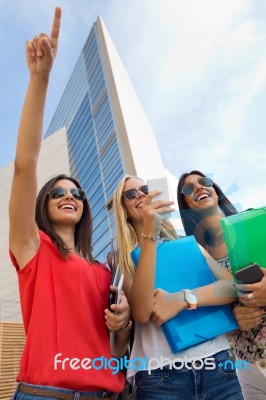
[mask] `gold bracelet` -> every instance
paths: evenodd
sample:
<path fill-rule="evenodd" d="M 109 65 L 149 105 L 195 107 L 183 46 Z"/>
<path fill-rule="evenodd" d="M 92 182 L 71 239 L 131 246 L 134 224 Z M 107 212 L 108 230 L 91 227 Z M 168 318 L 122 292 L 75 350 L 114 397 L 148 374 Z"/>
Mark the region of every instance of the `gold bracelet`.
<path fill-rule="evenodd" d="M 130 318 L 129 318 L 127 326 L 125 327 L 120 328 L 119 331 L 127 332 L 128 331 L 132 329 L 133 325 L 132 319 Z"/>
<path fill-rule="evenodd" d="M 141 233 L 141 235 L 144 239 L 148 239 L 153 241 L 157 241 L 160 240 L 160 237 L 153 236 L 145 234 L 146 233 Z"/>

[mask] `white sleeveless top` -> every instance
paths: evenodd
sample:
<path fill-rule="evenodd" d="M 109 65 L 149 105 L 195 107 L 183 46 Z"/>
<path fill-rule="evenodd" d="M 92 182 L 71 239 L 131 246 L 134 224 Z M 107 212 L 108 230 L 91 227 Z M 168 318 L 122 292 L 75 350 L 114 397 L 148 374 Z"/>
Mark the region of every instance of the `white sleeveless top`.
<path fill-rule="evenodd" d="M 172 352 L 165 337 L 161 327 L 157 328 L 153 322 L 149 321 L 147 324 L 140 324 L 135 321 L 134 340 L 130 358 L 130 367 L 127 371 L 127 381 L 128 379 L 131 383 L 136 373 L 141 370 L 150 370 L 159 368 L 163 365 L 169 365 L 174 362 L 178 362 L 182 359 L 188 362 L 205 358 L 210 357 L 216 353 L 230 348 L 229 344 L 225 335 L 221 335 L 213 339 L 174 354 Z"/>

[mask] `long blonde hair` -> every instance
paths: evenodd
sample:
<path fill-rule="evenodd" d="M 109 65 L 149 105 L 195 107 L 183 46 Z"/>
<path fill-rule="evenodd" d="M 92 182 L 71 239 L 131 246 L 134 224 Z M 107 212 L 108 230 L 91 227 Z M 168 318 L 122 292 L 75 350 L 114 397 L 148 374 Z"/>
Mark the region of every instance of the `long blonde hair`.
<path fill-rule="evenodd" d="M 117 234 L 117 240 L 119 256 L 119 262 L 121 269 L 122 273 L 129 273 L 134 275 L 135 271 L 134 264 L 131 257 L 131 253 L 137 243 L 137 237 L 134 229 L 132 225 L 128 219 L 126 211 L 123 204 L 123 196 L 122 196 L 125 184 L 129 179 L 142 179 L 138 177 L 130 175 L 125 175 L 118 184 L 114 193 L 113 200 L 113 206 L 115 218 Z M 178 238 L 178 236 L 175 231 L 175 229 L 171 222 L 167 220 L 163 220 L 160 235 L 162 238 L 166 238 L 168 240 L 174 240 Z"/>

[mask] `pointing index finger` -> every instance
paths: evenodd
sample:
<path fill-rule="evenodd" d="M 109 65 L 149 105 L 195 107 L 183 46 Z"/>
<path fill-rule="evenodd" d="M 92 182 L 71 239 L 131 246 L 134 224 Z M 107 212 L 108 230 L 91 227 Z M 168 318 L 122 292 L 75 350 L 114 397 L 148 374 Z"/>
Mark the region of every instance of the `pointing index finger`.
<path fill-rule="evenodd" d="M 60 7 L 56 7 L 55 9 L 54 16 L 52 24 L 51 35 L 50 39 L 53 44 L 53 46 L 57 47 L 57 44 L 59 36 L 60 29 L 61 15 L 61 9 Z"/>

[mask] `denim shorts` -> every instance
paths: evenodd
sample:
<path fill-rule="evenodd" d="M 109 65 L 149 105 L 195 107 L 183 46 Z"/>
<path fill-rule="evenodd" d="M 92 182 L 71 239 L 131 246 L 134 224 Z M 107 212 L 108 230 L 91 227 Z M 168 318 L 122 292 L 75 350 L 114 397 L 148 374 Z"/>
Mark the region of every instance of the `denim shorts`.
<path fill-rule="evenodd" d="M 98 392 L 78 391 L 71 390 L 48 386 L 35 385 L 27 384 L 23 382 L 23 385 L 34 388 L 39 389 L 50 390 L 56 393 L 61 394 L 65 393 L 66 394 L 72 394 L 75 400 L 79 400 L 81 395 L 88 396 L 92 396 L 96 398 L 103 398 L 107 397 L 109 393 L 107 392 L 102 391 Z M 12 397 L 11 396 L 11 400 L 43 400 L 56 399 L 56 397 L 46 397 L 38 396 L 30 394 L 23 393 L 17 390 L 16 388 L 16 390 Z"/>
<path fill-rule="evenodd" d="M 175 369 L 168 365 L 161 368 L 150 371 L 140 371 L 135 375 L 136 393 L 136 400 L 227 400 L 244 400 L 235 369 L 227 367 L 226 361 L 230 360 L 230 356 L 228 351 L 222 351 L 210 357 L 215 359 L 215 369 L 197 368 L 184 366 L 179 369 Z"/>

